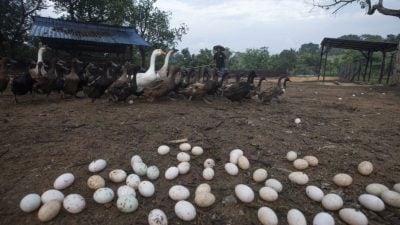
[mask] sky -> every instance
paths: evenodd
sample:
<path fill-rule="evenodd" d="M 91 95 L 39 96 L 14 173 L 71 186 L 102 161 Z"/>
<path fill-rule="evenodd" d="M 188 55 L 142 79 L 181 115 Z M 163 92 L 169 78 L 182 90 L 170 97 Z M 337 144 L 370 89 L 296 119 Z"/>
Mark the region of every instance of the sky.
<path fill-rule="evenodd" d="M 336 14 L 319 8 L 314 8 L 311 0 L 157 0 L 156 5 L 159 9 L 171 12 L 171 27 L 177 27 L 184 22 L 190 29 L 176 48 L 180 49 L 188 47 L 191 53 L 196 53 L 201 49 L 207 48 L 209 49 L 218 44 L 228 47 L 233 51 L 238 51 L 242 52 L 250 48 L 268 47 L 270 53 L 275 54 L 290 48 L 298 49 L 304 43 L 320 43 L 324 37 L 337 37 L 348 34 L 376 34 L 384 36 L 388 34 L 400 34 L 400 19 L 390 16 L 385 16 L 378 13 L 369 15 L 356 4 L 351 5 L 344 8 Z M 400 9 L 400 0 L 384 0 L 384 7 Z M 49 9 L 41 13 L 44 16 L 56 15 Z"/>

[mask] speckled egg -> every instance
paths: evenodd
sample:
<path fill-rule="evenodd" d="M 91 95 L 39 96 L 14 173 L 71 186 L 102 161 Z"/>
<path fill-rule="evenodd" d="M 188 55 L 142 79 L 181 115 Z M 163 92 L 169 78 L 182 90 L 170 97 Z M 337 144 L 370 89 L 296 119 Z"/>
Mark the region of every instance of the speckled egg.
<path fill-rule="evenodd" d="M 179 149 L 182 151 L 190 151 L 192 147 L 191 146 L 189 143 L 183 143 L 179 145 Z"/>
<path fill-rule="evenodd" d="M 168 225 L 168 219 L 166 215 L 162 210 L 158 209 L 152 209 L 154 210 L 150 211 L 148 218 L 148 221 L 149 225 Z"/>
<path fill-rule="evenodd" d="M 189 202 L 184 200 L 181 200 L 175 204 L 174 211 L 175 209 L 175 213 L 179 219 L 186 221 L 190 221 L 193 220 L 196 216 L 196 210 L 194 206 Z"/>
<path fill-rule="evenodd" d="M 140 194 L 144 197 L 149 197 L 153 196 L 153 195 L 155 192 L 155 188 L 153 184 L 149 181 L 142 181 L 139 185 L 138 189 Z"/>
<path fill-rule="evenodd" d="M 149 166 L 147 169 L 146 173 L 147 177 L 151 180 L 156 180 L 159 176 L 160 173 L 158 167 L 156 166 Z"/>
<path fill-rule="evenodd" d="M 273 188 L 275 191 L 280 192 L 283 190 L 283 186 L 282 186 L 281 182 L 277 181 L 279 180 L 273 179 L 268 179 L 267 181 L 266 179 L 265 186 L 267 186 Z"/>
<path fill-rule="evenodd" d="M 172 180 L 176 178 L 179 174 L 179 169 L 176 167 L 172 167 L 168 168 L 165 172 L 165 178 L 168 180 Z"/>
<path fill-rule="evenodd" d="M 189 198 L 190 194 L 189 189 L 181 185 L 173 185 L 169 190 L 169 196 L 171 199 L 176 201 L 185 200 L 188 198 Z"/>
<path fill-rule="evenodd" d="M 131 187 L 127 185 L 122 185 L 124 186 L 120 186 L 117 190 L 117 196 L 120 197 L 121 197 L 125 195 L 132 195 L 136 197 L 136 193 L 134 189 L 134 188 Z"/>
<path fill-rule="evenodd" d="M 187 174 L 190 170 L 190 163 L 188 162 L 182 162 L 180 163 L 179 163 L 177 167 L 179 171 L 179 174 Z"/>
<path fill-rule="evenodd" d="M 45 191 L 41 196 L 42 203 L 46 203 L 50 201 L 55 200 L 62 202 L 64 199 L 64 194 L 58 190 L 52 189 Z"/>
<path fill-rule="evenodd" d="M 65 173 L 61 175 L 55 180 L 54 185 L 53 185 L 55 189 L 61 190 L 66 188 L 70 186 L 74 182 L 75 178 L 73 174 L 71 173 Z"/>
<path fill-rule="evenodd" d="M 186 162 L 190 161 L 190 157 L 191 158 L 189 154 L 185 152 L 179 152 L 177 155 L 177 160 L 180 162 Z"/>
<path fill-rule="evenodd" d="M 213 168 L 215 165 L 215 161 L 214 160 L 209 158 L 210 159 L 206 159 L 204 162 L 204 167 L 207 168 Z"/>
<path fill-rule="evenodd" d="M 117 207 L 121 212 L 128 213 L 134 212 L 138 207 L 138 201 L 135 196 L 131 195 L 123 195 L 117 199 Z"/>
<path fill-rule="evenodd" d="M 124 170 L 120 169 L 114 169 L 116 170 L 112 170 L 109 174 L 109 179 L 113 182 L 118 183 L 122 182 L 126 179 L 127 175 L 127 174 Z"/>
<path fill-rule="evenodd" d="M 94 175 L 90 177 L 89 178 L 87 182 L 88 187 L 93 190 L 97 190 L 97 189 L 105 186 L 105 181 L 102 176 L 96 175 Z"/>
<path fill-rule="evenodd" d="M 142 176 L 146 175 L 147 169 L 147 165 L 145 163 L 141 162 L 137 162 L 133 164 L 133 167 L 132 167 L 135 173 L 136 174 L 140 176 Z"/>
<path fill-rule="evenodd" d="M 202 147 L 198 146 L 194 146 L 191 151 L 193 155 L 200 156 L 198 155 L 202 155 L 204 151 Z"/>
<path fill-rule="evenodd" d="M 66 196 L 63 202 L 63 205 L 64 209 L 70 213 L 76 214 L 77 213 L 81 213 L 79 212 L 83 211 L 86 206 L 86 202 L 84 198 L 81 195 L 77 194 L 70 194 Z"/>
<path fill-rule="evenodd" d="M 158 147 L 157 151 L 159 155 L 165 155 L 169 153 L 170 151 L 170 147 L 166 145 L 162 145 Z"/>
<path fill-rule="evenodd" d="M 138 189 L 139 184 L 141 181 L 140 177 L 138 175 L 134 174 L 130 174 L 126 179 L 126 184 L 131 187 L 135 189 Z"/>
<path fill-rule="evenodd" d="M 104 204 L 112 201 L 114 197 L 114 192 L 111 188 L 105 187 L 97 189 L 94 193 L 93 195 L 94 201 L 100 204 Z"/>

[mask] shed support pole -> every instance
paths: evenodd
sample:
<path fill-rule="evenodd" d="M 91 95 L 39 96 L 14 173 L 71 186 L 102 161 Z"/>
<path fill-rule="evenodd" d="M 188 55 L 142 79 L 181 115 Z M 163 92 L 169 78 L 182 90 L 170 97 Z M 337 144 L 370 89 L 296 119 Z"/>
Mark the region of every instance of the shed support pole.
<path fill-rule="evenodd" d="M 329 51 L 328 47 L 325 51 L 325 57 L 324 68 L 323 79 L 323 83 L 325 81 L 326 67 L 327 63 L 328 49 Z"/>
<path fill-rule="evenodd" d="M 382 83 L 383 76 L 386 60 L 385 62 L 386 58 L 386 52 L 382 52 L 383 55 L 381 67 L 379 81 L 377 82 Z"/>
<path fill-rule="evenodd" d="M 133 47 L 134 46 L 130 45 L 129 50 L 129 61 L 132 62 L 133 62 Z"/>
<path fill-rule="evenodd" d="M 391 57 L 389 66 L 388 73 L 386 81 L 386 84 L 389 84 L 390 78 L 392 74 L 394 64 L 393 59 L 394 61 L 395 54 L 392 54 Z"/>
<path fill-rule="evenodd" d="M 372 68 L 373 54 L 373 52 L 371 52 L 370 55 L 370 61 L 369 59 L 370 63 L 369 68 L 368 78 L 368 82 L 370 82 Z"/>
<path fill-rule="evenodd" d="M 318 81 L 320 79 L 322 64 L 322 63 L 324 48 L 326 46 L 322 45 L 321 50 L 320 56 L 320 60 L 318 74 Z"/>
<path fill-rule="evenodd" d="M 369 50 L 366 58 L 367 59 L 364 72 L 363 77 L 363 81 L 365 82 L 366 81 L 366 77 L 369 64 L 370 58 L 370 52 Z"/>

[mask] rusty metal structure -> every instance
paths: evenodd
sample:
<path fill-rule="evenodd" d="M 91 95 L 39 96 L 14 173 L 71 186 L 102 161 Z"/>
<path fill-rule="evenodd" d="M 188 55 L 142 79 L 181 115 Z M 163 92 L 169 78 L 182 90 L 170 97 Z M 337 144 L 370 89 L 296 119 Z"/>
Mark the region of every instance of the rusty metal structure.
<path fill-rule="evenodd" d="M 380 68 L 380 72 L 378 82 L 381 84 L 386 70 L 387 74 L 386 81 L 388 84 L 392 69 L 386 67 L 386 58 L 388 53 L 396 51 L 398 43 L 388 42 L 363 41 L 357 40 L 352 40 L 332 38 L 324 38 L 321 44 L 321 48 L 319 70 L 318 79 L 320 79 L 321 73 L 323 70 L 322 77 L 323 81 L 325 81 L 326 69 L 328 58 L 328 53 L 330 49 L 334 48 L 347 49 L 358 50 L 364 57 L 366 61 L 358 61 L 353 65 L 349 65 L 343 66 L 346 68 L 341 68 L 341 71 L 345 73 L 345 77 L 353 82 L 357 75 L 358 80 L 360 80 L 361 74 L 363 82 L 367 81 L 369 82 L 371 78 L 372 62 L 374 52 L 382 52 L 382 59 Z M 389 67 L 393 66 L 393 53 L 390 60 Z"/>

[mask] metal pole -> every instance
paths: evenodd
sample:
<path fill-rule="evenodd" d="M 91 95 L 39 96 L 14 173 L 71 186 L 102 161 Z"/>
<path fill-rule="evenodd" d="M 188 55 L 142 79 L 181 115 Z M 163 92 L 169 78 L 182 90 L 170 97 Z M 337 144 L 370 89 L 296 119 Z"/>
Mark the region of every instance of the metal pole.
<path fill-rule="evenodd" d="M 392 53 L 390 62 L 389 67 L 389 69 L 386 81 L 386 84 L 389 84 L 390 77 L 392 73 L 393 69 L 393 64 L 394 64 L 393 62 L 395 54 L 393 54 Z"/>
<path fill-rule="evenodd" d="M 368 82 L 370 82 L 372 68 L 373 54 L 373 52 L 371 52 L 370 60 L 370 64 L 368 78 Z"/>
<path fill-rule="evenodd" d="M 365 82 L 366 81 L 366 77 L 369 63 L 370 59 L 370 52 L 369 50 L 367 55 L 366 59 L 367 57 L 367 62 L 366 63 L 364 72 L 363 77 L 363 81 Z"/>

